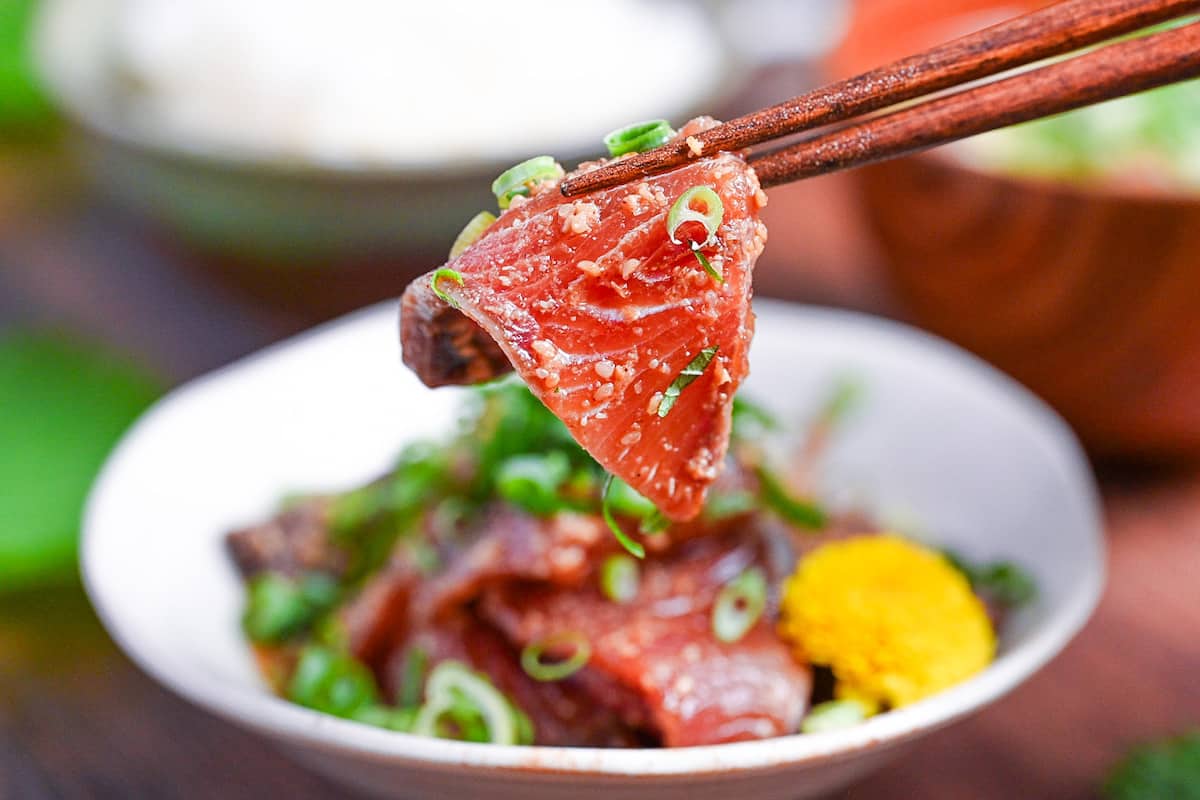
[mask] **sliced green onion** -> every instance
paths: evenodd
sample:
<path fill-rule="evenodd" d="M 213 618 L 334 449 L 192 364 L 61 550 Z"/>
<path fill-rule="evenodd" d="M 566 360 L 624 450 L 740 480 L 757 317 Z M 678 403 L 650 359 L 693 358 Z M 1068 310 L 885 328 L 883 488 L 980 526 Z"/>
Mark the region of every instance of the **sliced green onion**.
<path fill-rule="evenodd" d="M 515 196 L 529 196 L 532 187 L 544 181 L 557 179 L 563 175 L 562 167 L 550 156 L 543 155 L 531 158 L 512 167 L 501 174 L 493 183 L 491 187 L 501 209 L 507 209 Z"/>
<path fill-rule="evenodd" d="M 406 655 L 404 665 L 399 700 L 401 705 L 406 707 L 419 705 L 423 691 L 428 663 L 428 654 L 422 647 L 412 647 Z"/>
<path fill-rule="evenodd" d="M 327 575 L 313 573 L 294 580 L 268 571 L 253 578 L 248 585 L 247 605 L 243 618 L 243 627 L 248 637 L 254 642 L 279 642 L 304 630 L 322 613 L 335 605 L 339 596 L 338 584 Z"/>
<path fill-rule="evenodd" d="M 640 569 L 637 561 L 628 555 L 619 554 L 610 556 L 602 563 L 600 571 L 600 584 L 603 594 L 610 600 L 619 604 L 625 604 L 632 601 L 638 595 L 640 579 Z"/>
<path fill-rule="evenodd" d="M 465 705 L 478 714 L 486 728 L 486 741 L 494 744 L 509 745 L 517 742 L 517 723 L 511 702 L 483 676 L 457 661 L 443 661 L 431 672 L 426 683 L 426 701 L 417 714 L 412 727 L 414 733 L 427 736 L 439 736 L 439 721 L 453 712 L 459 720 Z"/>
<path fill-rule="evenodd" d="M 842 420 L 860 400 L 863 392 L 862 382 L 851 376 L 842 376 L 836 383 L 823 405 L 817 417 L 817 424 L 831 427 Z"/>
<path fill-rule="evenodd" d="M 756 624 L 766 607 L 767 591 L 767 581 L 761 569 L 749 568 L 725 585 L 718 594 L 712 611 L 712 628 L 717 640 L 728 643 L 737 642 Z"/>
<path fill-rule="evenodd" d="M 758 506 L 757 498 L 751 492 L 742 490 L 727 492 L 715 492 L 710 494 L 704 508 L 704 515 L 707 520 L 719 520 L 749 512 L 755 510 Z"/>
<path fill-rule="evenodd" d="M 303 650 L 296 668 L 289 683 L 287 694 L 292 701 L 307 707 L 341 717 L 349 717 L 364 707 L 376 703 L 378 694 L 372 675 L 365 666 L 349 656 L 326 647 L 310 645 Z"/>
<path fill-rule="evenodd" d="M 724 279 L 723 274 L 714 267 L 706 256 L 700 250 L 700 244 L 692 243 L 692 252 L 706 272 L 719 283 L 724 283 Z"/>
<path fill-rule="evenodd" d="M 732 406 L 732 417 L 733 437 L 744 440 L 757 438 L 767 432 L 780 429 L 780 424 L 771 413 L 761 406 L 739 395 L 734 398 Z"/>
<path fill-rule="evenodd" d="M 470 220 L 455 239 L 449 253 L 449 259 L 455 259 L 471 245 L 480 239 L 484 233 L 496 220 L 496 216 L 487 211 L 481 211 Z"/>
<path fill-rule="evenodd" d="M 472 742 L 485 743 L 490 742 L 490 735 L 487 723 L 472 701 L 458 689 L 451 689 L 453 700 L 443 718 L 452 723 L 456 729 L 447 733 L 451 734 L 456 733 L 461 740 Z M 511 714 L 511 703 L 508 710 Z"/>
<path fill-rule="evenodd" d="M 522 745 L 532 745 L 536 737 L 536 731 L 531 719 L 521 709 L 510 703 L 510 709 L 514 717 L 516 733 L 516 743 Z"/>
<path fill-rule="evenodd" d="M 659 534 L 667 530 L 671 524 L 671 520 L 656 508 L 653 512 L 643 518 L 639 525 L 639 533 L 645 535 L 652 535 Z"/>
<path fill-rule="evenodd" d="M 710 186 L 698 185 L 683 192 L 671 207 L 666 220 L 667 230 L 672 242 L 676 244 L 682 244 L 677 235 L 679 228 L 687 222 L 699 222 L 705 229 L 708 235 L 704 242 L 696 243 L 700 246 L 707 246 L 715 243 L 717 231 L 723 219 L 724 208 L 722 200 Z M 691 203 L 699 201 L 707 209 L 702 212 L 693 208 Z"/>
<path fill-rule="evenodd" d="M 365 724 L 389 730 L 404 732 L 411 732 L 418 709 L 414 708 L 395 708 L 379 705 L 368 705 L 354 712 L 349 718 Z"/>
<path fill-rule="evenodd" d="M 823 702 L 813 706 L 799 728 L 802 733 L 809 734 L 831 731 L 852 727 L 864 721 L 869 713 L 862 703 L 851 699 L 842 699 Z"/>
<path fill-rule="evenodd" d="M 764 504 L 787 522 L 815 530 L 823 529 L 827 524 L 828 518 L 824 510 L 814 503 L 794 497 L 773 472 L 760 465 L 755 470 L 760 486 L 761 497 Z"/>
<path fill-rule="evenodd" d="M 659 147 L 677 134 L 665 119 L 658 119 L 631 124 L 613 131 L 606 135 L 603 140 L 612 158 L 633 152 L 641 152 Z"/>
<path fill-rule="evenodd" d="M 654 504 L 618 477 L 613 482 L 609 492 L 609 505 L 614 514 L 639 518 L 644 518 L 652 514 L 657 510 Z"/>
<path fill-rule="evenodd" d="M 611 490 L 614 480 L 614 476 L 610 474 L 605 481 L 602 491 L 601 509 L 603 517 L 610 530 L 625 549 L 639 559 L 645 558 L 645 550 L 643 546 L 631 538 L 622 528 L 615 518 L 611 506 Z"/>
<path fill-rule="evenodd" d="M 587 639 L 579 632 L 567 631 L 548 636 L 525 647 L 521 654 L 521 664 L 524 671 L 531 677 L 538 681 L 547 682 L 562 680 L 572 675 L 584 667 L 591 657 L 591 646 Z M 565 659 L 546 663 L 542 657 L 550 655 L 564 647 L 570 647 L 571 655 Z"/>
<path fill-rule="evenodd" d="M 660 418 L 666 416 L 673 407 L 682 391 L 704 372 L 718 350 L 718 346 L 712 346 L 704 349 L 683 369 L 667 388 L 662 399 L 659 404 L 657 413 Z"/>
<path fill-rule="evenodd" d="M 441 289 L 438 284 L 440 280 L 445 279 L 450 280 L 461 286 L 466 285 L 463 276 L 455 270 L 445 267 L 436 270 L 430 281 L 430 285 L 435 295 L 448 304 L 455 308 L 458 308 L 458 303 Z"/>
<path fill-rule="evenodd" d="M 495 482 L 497 493 L 505 500 L 536 515 L 546 516 L 564 508 L 568 504 L 560 494 L 560 489 L 570 476 L 571 466 L 567 455 L 561 451 L 553 451 L 537 455 L 529 454 L 513 456 L 500 463 L 496 469 Z"/>

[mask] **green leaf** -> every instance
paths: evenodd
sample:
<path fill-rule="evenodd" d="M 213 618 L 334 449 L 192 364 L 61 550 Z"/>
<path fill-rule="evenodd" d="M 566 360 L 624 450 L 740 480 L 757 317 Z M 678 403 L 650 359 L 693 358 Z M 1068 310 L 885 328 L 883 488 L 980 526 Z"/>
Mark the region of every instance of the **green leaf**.
<path fill-rule="evenodd" d="M 0 591 L 64 577 L 75 573 L 75 551 L 84 499 L 107 454 L 125 429 L 159 394 L 159 386 L 134 367 L 102 351 L 63 338 L 12 333 L 0 339 L 0 481 L 0 583 Z"/>
<path fill-rule="evenodd" d="M 1113 800 L 1200 800 L 1200 730 L 1135 748 L 1113 769 L 1103 787 L 1105 798 Z"/>
<path fill-rule="evenodd" d="M 0 131 L 13 131 L 22 132 L 41 129 L 53 119 L 52 107 L 35 74 L 30 44 L 33 26 L 38 4 L 35 0 L 1 0 L 0 5 Z"/>

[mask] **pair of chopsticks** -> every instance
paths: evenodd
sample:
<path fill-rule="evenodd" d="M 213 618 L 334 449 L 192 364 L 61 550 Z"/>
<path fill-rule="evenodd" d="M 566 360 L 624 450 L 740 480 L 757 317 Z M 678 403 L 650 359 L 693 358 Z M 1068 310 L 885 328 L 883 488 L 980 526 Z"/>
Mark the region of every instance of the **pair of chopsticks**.
<path fill-rule="evenodd" d="M 624 158 L 565 180 L 560 187 L 565 196 L 574 196 L 662 172 L 695 158 L 725 150 L 737 150 L 853 118 L 1089 46 L 1154 25 L 1200 12 L 1200 0 L 1068 0 L 736 119 L 679 142 Z M 1200 76 L 1200 21 L 1177 28 L 1104 46 L 1079 56 L 869 118 L 777 150 L 752 154 L 750 160 L 764 188 L 917 152 L 969 136 Z"/>

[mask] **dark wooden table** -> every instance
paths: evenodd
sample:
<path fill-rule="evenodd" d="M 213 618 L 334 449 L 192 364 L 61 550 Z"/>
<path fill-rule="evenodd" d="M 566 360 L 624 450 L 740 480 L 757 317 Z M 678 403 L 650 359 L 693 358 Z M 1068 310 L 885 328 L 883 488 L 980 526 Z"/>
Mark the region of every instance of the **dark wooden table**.
<path fill-rule="evenodd" d="M 1111 552 L 1109 585 L 1095 618 L 1065 653 L 1011 696 L 973 718 L 924 740 L 911 754 L 844 794 L 856 800 L 880 798 L 1057 798 L 1091 798 L 1107 766 L 1134 742 L 1200 724 L 1200 473 L 1104 475 Z M 351 795 L 293 765 L 266 742 L 181 701 L 140 673 L 106 637 L 78 586 L 0 597 L 0 800 L 66 798 L 315 798 Z M 196 271 L 182 270 L 141 233 L 137 222 L 81 193 L 68 179 L 46 190 L 39 162 L 23 159 L 18 166 L 0 167 L 0 327 L 17 323 L 64 326 L 130 352 L 173 382 L 204 372 L 303 326 L 304 317 L 255 302 Z M 874 309 L 886 308 L 886 294 L 870 267 L 874 255 L 858 231 L 845 181 L 824 179 L 773 193 L 771 214 L 790 223 L 775 226 L 774 241 L 755 283 L 760 292 Z"/>

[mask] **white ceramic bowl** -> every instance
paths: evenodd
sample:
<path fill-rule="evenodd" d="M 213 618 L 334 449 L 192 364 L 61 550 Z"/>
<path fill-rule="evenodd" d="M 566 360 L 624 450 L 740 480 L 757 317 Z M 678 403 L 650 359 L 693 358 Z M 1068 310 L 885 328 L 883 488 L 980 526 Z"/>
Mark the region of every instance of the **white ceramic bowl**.
<path fill-rule="evenodd" d="M 113 198 L 207 252 L 322 269 L 338 259 L 382 260 L 443 253 L 468 218 L 495 203 L 489 187 L 500 171 L 535 153 L 510 141 L 491 146 L 487 135 L 468 154 L 443 151 L 398 154 L 395 161 L 343 161 L 318 156 L 248 155 L 199 139 L 158 130 L 130 111 L 125 76 L 113 64 L 113 21 L 123 3 L 119 0 L 44 0 L 34 43 L 34 59 L 39 75 L 59 107 L 74 125 L 81 157 L 100 184 Z M 747 69 L 713 28 L 715 44 L 705 56 L 716 63 L 711 79 L 685 80 L 674 92 L 675 101 L 656 112 L 680 123 L 700 113 L 712 113 L 744 81 Z M 602 154 L 601 136 L 625 118 L 613 124 L 578 132 L 550 152 L 566 165 Z M 596 4 L 595 13 L 604 14 L 603 4 Z"/>
<path fill-rule="evenodd" d="M 272 696 L 258 677 L 238 624 L 243 592 L 221 544 L 225 531 L 268 514 L 279 496 L 292 489 L 346 487 L 382 472 L 405 439 L 438 432 L 454 418 L 458 390 L 427 390 L 399 364 L 395 305 L 367 309 L 185 386 L 150 410 L 118 447 L 100 477 L 87 507 L 82 559 L 89 594 L 112 635 L 146 671 L 193 702 L 271 738 L 318 771 L 383 795 L 401 798 L 487 797 L 493 800 L 667 798 L 798 798 L 829 792 L 870 771 L 924 735 L 1001 697 L 1054 656 L 1087 620 L 1103 583 L 1103 541 L 1094 481 L 1073 435 L 1050 410 L 1013 382 L 953 346 L 899 325 L 868 317 L 761 301 L 748 392 L 791 420 L 814 409 L 836 375 L 853 372 L 865 385 L 864 401 L 834 444 L 823 478 L 826 485 L 929 538 L 973 557 L 1013 559 L 1033 570 L 1041 590 L 1037 601 L 1009 620 L 998 659 L 982 674 L 944 693 L 848 730 L 739 744 L 672 750 L 611 750 L 477 745 L 392 733 L 315 713 Z"/>

